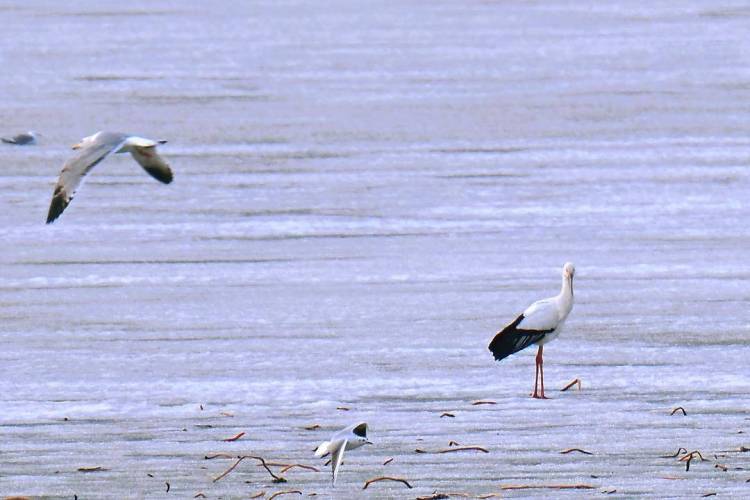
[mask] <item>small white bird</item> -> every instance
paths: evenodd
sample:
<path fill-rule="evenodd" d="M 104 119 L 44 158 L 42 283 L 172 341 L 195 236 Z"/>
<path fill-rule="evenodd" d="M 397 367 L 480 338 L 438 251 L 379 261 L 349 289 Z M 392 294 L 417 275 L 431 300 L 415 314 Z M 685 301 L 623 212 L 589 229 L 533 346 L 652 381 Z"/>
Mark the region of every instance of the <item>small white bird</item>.
<path fill-rule="evenodd" d="M 536 370 L 534 390 L 532 397 L 536 398 L 547 399 L 544 394 L 543 365 L 543 346 L 558 336 L 573 306 L 574 301 L 573 284 L 575 269 L 573 263 L 567 263 L 563 266 L 562 275 L 562 289 L 557 296 L 535 302 L 511 323 L 505 327 L 502 331 L 498 332 L 489 345 L 489 349 L 498 361 L 535 343 L 539 346 L 536 358 Z M 541 392 L 538 391 L 538 384 L 541 380 Z"/>
<path fill-rule="evenodd" d="M 362 422 L 350 426 L 334 434 L 330 441 L 326 441 L 319 445 L 315 452 L 315 457 L 324 457 L 331 453 L 332 477 L 332 485 L 335 485 L 338 471 L 343 459 L 344 451 L 358 448 L 366 444 L 374 444 L 368 440 L 367 435 L 368 427 L 366 423 Z"/>
<path fill-rule="evenodd" d="M 169 165 L 156 153 L 156 145 L 167 143 L 121 133 L 99 131 L 93 135 L 85 138 L 71 148 L 80 151 L 77 155 L 65 162 L 55 187 L 46 223 L 49 224 L 59 217 L 73 198 L 85 175 L 95 166 L 112 153 L 124 153 L 129 152 L 138 163 L 153 177 L 163 183 L 168 184 L 173 180 L 173 175 Z"/>
<path fill-rule="evenodd" d="M 16 145 L 33 145 L 37 143 L 37 138 L 40 134 L 33 131 L 29 131 L 25 133 L 20 133 L 13 137 L 4 137 L 0 138 L 4 143 Z"/>

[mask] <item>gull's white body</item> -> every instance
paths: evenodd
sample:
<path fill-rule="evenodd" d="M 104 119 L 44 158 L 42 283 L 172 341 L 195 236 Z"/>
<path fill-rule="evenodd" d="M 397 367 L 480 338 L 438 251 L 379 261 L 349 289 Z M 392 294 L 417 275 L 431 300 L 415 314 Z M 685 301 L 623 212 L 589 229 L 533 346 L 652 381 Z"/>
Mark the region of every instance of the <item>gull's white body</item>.
<path fill-rule="evenodd" d="M 322 457 L 331 454 L 332 476 L 332 484 L 335 485 L 339 469 L 343 459 L 344 452 L 358 448 L 366 444 L 371 444 L 367 438 L 367 424 L 363 422 L 352 425 L 334 434 L 329 441 L 325 441 L 318 446 L 315 452 L 315 457 Z"/>
<path fill-rule="evenodd" d="M 100 162 L 113 153 L 130 153 L 137 162 L 152 176 L 161 182 L 168 184 L 172 181 L 173 175 L 169 166 L 156 152 L 156 146 L 166 141 L 157 141 L 127 134 L 110 132 L 98 132 L 86 138 L 72 148 L 80 151 L 65 163 L 60 173 L 53 195 L 47 220 L 48 225 L 60 216 L 72 199 L 87 173 Z"/>

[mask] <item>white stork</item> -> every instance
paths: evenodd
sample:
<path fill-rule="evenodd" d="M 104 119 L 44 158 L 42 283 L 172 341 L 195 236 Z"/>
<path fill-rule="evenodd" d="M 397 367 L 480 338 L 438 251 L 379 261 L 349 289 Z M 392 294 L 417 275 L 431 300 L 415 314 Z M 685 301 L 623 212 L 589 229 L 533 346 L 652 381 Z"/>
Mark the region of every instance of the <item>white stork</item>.
<path fill-rule="evenodd" d="M 536 357 L 536 370 L 534 390 L 532 397 L 546 399 L 544 392 L 543 361 L 543 346 L 558 336 L 573 306 L 574 301 L 573 280 L 575 269 L 573 263 L 566 263 L 562 270 L 562 287 L 560 293 L 556 296 L 535 302 L 511 323 L 497 333 L 489 345 L 489 349 L 498 361 L 533 344 L 538 344 L 538 351 Z M 537 390 L 540 381 L 541 391 Z"/>

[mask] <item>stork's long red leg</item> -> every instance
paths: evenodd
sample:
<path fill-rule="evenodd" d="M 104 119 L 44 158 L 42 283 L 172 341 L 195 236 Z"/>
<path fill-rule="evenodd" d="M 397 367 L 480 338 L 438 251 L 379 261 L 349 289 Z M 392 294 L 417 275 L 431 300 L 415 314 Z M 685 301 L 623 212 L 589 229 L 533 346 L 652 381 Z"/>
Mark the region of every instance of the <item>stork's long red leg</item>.
<path fill-rule="evenodd" d="M 538 389 L 539 369 L 539 365 L 537 361 L 535 364 L 535 379 L 534 390 L 532 396 L 534 398 L 538 398 Z"/>
<path fill-rule="evenodd" d="M 548 399 L 544 394 L 543 369 L 543 347 L 541 344 L 538 348 L 536 359 L 536 370 L 538 374 L 540 379 L 541 389 L 541 394 L 537 394 L 537 384 L 535 379 L 535 390 L 533 396 L 535 398 L 544 399 Z"/>

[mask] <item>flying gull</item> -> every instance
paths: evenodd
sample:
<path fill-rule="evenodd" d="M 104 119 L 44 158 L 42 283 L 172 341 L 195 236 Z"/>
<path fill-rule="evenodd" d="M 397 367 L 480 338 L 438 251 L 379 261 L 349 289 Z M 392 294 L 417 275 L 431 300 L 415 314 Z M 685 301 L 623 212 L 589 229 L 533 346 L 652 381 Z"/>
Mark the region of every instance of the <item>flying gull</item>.
<path fill-rule="evenodd" d="M 331 454 L 332 476 L 332 485 L 335 485 L 338 471 L 343 459 L 344 451 L 358 448 L 366 444 L 372 444 L 367 437 L 368 427 L 366 423 L 362 422 L 350 426 L 334 434 L 330 441 L 326 441 L 319 445 L 315 452 L 315 457 L 324 457 L 330 453 Z"/>
<path fill-rule="evenodd" d="M 166 141 L 157 141 L 127 134 L 101 131 L 87 137 L 72 147 L 79 152 L 64 164 L 55 187 L 47 218 L 47 224 L 51 223 L 60 216 L 73 198 L 85 175 L 95 166 L 112 153 L 122 153 L 129 152 L 138 163 L 152 176 L 163 183 L 168 184 L 173 180 L 173 174 L 168 164 L 156 152 L 156 145 L 166 143 Z"/>
<path fill-rule="evenodd" d="M 13 137 L 4 137 L 0 138 L 0 140 L 4 143 L 16 145 L 35 145 L 37 142 L 37 138 L 39 134 L 33 131 L 29 131 L 25 133 L 21 133 Z"/>
<path fill-rule="evenodd" d="M 567 263 L 563 266 L 562 275 L 562 287 L 560 293 L 556 296 L 535 302 L 530 306 L 518 317 L 495 336 L 489 345 L 489 349 L 498 361 L 533 344 L 538 344 L 538 351 L 536 357 L 536 371 L 533 398 L 547 399 L 544 394 L 543 365 L 543 346 L 558 336 L 573 306 L 574 301 L 573 286 L 573 278 L 575 274 L 575 269 L 573 263 Z M 538 382 L 541 382 L 541 392 L 538 391 Z"/>

